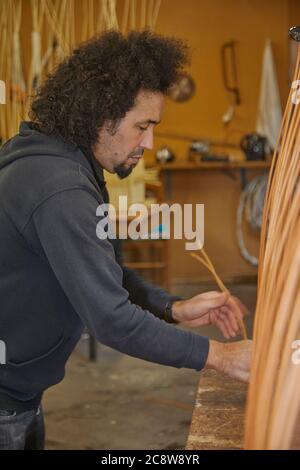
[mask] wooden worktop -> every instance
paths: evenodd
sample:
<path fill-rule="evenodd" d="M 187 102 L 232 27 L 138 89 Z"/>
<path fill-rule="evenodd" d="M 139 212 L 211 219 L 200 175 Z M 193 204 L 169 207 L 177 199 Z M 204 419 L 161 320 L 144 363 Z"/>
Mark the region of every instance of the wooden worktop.
<path fill-rule="evenodd" d="M 230 378 L 225 375 L 213 370 L 206 370 L 201 373 L 191 424 L 186 447 L 187 450 L 238 450 L 243 449 L 244 433 L 244 426 L 247 391 L 247 385 Z M 300 411 L 299 413 L 291 445 L 292 450 L 300 450 Z"/>
<path fill-rule="evenodd" d="M 222 450 L 229 449 L 236 450 L 243 449 L 244 422 L 246 399 L 247 385 L 226 376 L 218 372 L 211 370 L 201 372 L 199 385 L 189 434 L 186 449 L 189 450 Z"/>

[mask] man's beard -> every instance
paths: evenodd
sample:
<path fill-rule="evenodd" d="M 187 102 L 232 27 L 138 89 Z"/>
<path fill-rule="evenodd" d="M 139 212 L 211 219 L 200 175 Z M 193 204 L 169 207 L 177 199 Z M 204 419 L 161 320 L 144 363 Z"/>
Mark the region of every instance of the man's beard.
<path fill-rule="evenodd" d="M 127 167 L 126 167 L 124 163 L 122 164 L 120 164 L 114 168 L 115 173 L 117 174 L 120 179 L 123 179 L 130 175 L 134 167 L 134 165 Z"/>
<path fill-rule="evenodd" d="M 117 174 L 120 179 L 123 179 L 130 175 L 132 171 L 135 166 L 134 164 L 128 167 L 125 166 L 125 163 L 121 163 L 123 164 L 120 164 L 115 167 L 114 168 L 115 173 Z M 143 150 L 141 151 L 130 154 L 128 158 L 136 156 L 142 156 L 144 152 Z"/>

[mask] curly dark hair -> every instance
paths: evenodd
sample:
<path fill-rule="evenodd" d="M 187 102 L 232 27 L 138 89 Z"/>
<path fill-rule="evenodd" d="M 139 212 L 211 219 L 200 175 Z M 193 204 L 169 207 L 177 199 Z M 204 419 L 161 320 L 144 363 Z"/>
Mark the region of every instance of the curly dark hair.
<path fill-rule="evenodd" d="M 188 48 L 182 40 L 162 36 L 147 30 L 141 32 L 133 31 L 129 33 L 127 37 L 116 31 L 107 31 L 83 44 L 61 63 L 57 67 L 48 77 L 33 99 L 29 115 L 33 122 L 40 131 L 48 135 L 56 134 L 86 150 L 90 151 L 97 140 L 98 132 L 105 122 L 112 122 L 112 132 L 117 123 L 134 105 L 137 94 L 142 89 L 167 94 L 168 90 L 189 60 Z"/>

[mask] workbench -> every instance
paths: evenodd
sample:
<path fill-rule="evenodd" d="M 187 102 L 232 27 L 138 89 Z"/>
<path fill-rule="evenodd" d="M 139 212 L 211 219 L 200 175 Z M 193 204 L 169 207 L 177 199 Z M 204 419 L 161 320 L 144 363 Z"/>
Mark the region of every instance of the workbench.
<path fill-rule="evenodd" d="M 242 160 L 240 161 L 216 162 L 204 162 L 198 163 L 182 161 L 177 163 L 168 163 L 160 164 L 159 166 L 161 178 L 164 182 L 165 190 L 165 198 L 170 199 L 172 195 L 172 191 L 171 174 L 174 172 L 191 172 L 209 170 L 227 172 L 238 170 L 240 174 L 241 190 L 245 189 L 247 182 L 247 172 L 250 170 L 269 170 L 271 166 L 270 160 L 266 161 L 246 161 Z"/>
<path fill-rule="evenodd" d="M 237 450 L 243 448 L 244 421 L 247 389 L 247 385 L 218 372 L 213 370 L 205 370 L 200 375 L 200 380 L 189 434 L 186 449 L 189 450 Z"/>
<path fill-rule="evenodd" d="M 206 370 L 201 373 L 198 391 L 197 391 L 194 409 L 186 447 L 187 450 L 239 450 L 243 449 L 245 412 L 246 407 L 247 385 L 231 378 L 219 372 L 212 370 Z M 295 431 L 291 447 L 292 450 L 300 450 L 300 415 L 299 413 Z"/>

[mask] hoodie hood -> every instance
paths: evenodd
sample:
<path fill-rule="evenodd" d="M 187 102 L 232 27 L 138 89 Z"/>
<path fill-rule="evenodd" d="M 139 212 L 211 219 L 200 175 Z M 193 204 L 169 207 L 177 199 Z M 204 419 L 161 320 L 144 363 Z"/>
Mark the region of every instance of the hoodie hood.
<path fill-rule="evenodd" d="M 47 135 L 37 130 L 32 122 L 28 121 L 21 122 L 18 134 L 7 141 L 0 149 L 0 170 L 15 161 L 23 158 L 37 156 L 50 156 L 64 158 L 71 160 L 85 167 L 88 171 L 92 172 L 98 183 L 101 187 L 105 185 L 103 173 L 103 169 L 95 159 L 92 152 L 88 155 L 84 154 L 79 147 L 65 140 L 58 136 Z"/>

